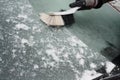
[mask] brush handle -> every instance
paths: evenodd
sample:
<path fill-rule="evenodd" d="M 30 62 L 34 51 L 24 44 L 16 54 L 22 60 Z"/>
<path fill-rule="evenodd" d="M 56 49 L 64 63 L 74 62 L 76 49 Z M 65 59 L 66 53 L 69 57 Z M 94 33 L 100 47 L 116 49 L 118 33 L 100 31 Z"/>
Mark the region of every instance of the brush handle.
<path fill-rule="evenodd" d="M 79 9 L 81 8 L 79 7 L 75 7 L 73 8 L 72 8 L 68 10 L 61 12 L 50 12 L 47 14 L 52 15 L 54 16 L 55 15 L 66 15 L 73 14 Z"/>

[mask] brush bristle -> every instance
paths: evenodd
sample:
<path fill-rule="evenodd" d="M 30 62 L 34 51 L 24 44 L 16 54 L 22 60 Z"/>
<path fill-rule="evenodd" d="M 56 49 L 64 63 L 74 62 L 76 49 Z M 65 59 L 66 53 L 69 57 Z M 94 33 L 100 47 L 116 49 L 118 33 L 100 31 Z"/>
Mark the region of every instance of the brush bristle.
<path fill-rule="evenodd" d="M 70 25 L 74 23 L 75 21 L 74 22 L 74 18 L 73 14 L 61 15 L 52 15 L 44 13 L 41 13 L 40 15 L 40 19 L 46 24 L 49 26 L 59 26 Z"/>
<path fill-rule="evenodd" d="M 56 15 L 57 16 L 47 14 L 45 13 L 41 13 L 40 15 L 40 19 L 46 24 L 49 26 L 64 26 L 64 22 L 62 16 Z"/>

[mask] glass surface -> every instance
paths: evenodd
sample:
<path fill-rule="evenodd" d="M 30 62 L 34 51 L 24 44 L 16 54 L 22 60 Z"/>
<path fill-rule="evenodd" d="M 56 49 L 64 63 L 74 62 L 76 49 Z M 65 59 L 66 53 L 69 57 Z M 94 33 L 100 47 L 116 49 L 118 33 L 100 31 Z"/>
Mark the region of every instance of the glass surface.
<path fill-rule="evenodd" d="M 97 9 L 99 10 L 95 9 L 83 11 L 79 11 L 74 14 L 76 23 L 71 26 L 67 26 L 67 30 L 68 30 L 74 35 L 81 40 L 86 44 L 92 49 L 95 49 L 93 50 L 99 52 L 110 45 L 107 44 L 108 41 L 114 45 L 118 48 L 120 48 L 120 43 L 119 45 L 120 37 L 120 20 L 120 16 L 119 12 L 118 12 L 109 5 L 107 4 L 106 4 L 101 7 L 103 8 Z M 38 0 L 32 1 L 34 0 L 29 0 L 37 14 L 38 14 L 42 12 L 61 11 L 59 10 L 63 9 L 65 10 L 69 9 L 69 4 L 74 1 L 70 0 L 58 0 L 50 1 Z M 110 60 L 111 60 L 117 56 L 118 55 L 120 54 L 116 53 L 115 53 L 111 55 L 113 56 L 109 56 L 108 54 L 102 54 L 105 56 Z M 40 8 L 41 7 L 43 8 Z"/>
<path fill-rule="evenodd" d="M 118 27 L 120 23 L 118 23 L 119 19 L 119 14 L 109 6 L 105 5 L 101 10 L 82 11 L 75 13 L 75 15 L 76 23 L 71 26 L 67 27 L 63 27 L 59 29 L 49 27 L 40 21 L 38 13 L 43 12 L 53 11 L 57 11 L 61 9 L 69 9 L 68 5 L 72 0 L 71 1 L 63 0 L 56 0 L 52 1 L 44 0 L 30 0 L 30 2 L 27 0 L 0 0 L 0 80 L 85 80 L 86 76 L 94 76 L 97 74 L 93 69 L 98 68 L 103 65 L 107 62 L 106 58 L 99 54 L 99 50 L 107 46 L 105 45 L 104 44 L 104 40 L 111 40 L 115 45 L 117 42 L 118 38 L 114 35 L 118 35 L 119 38 L 119 31 Z M 115 34 L 111 31 L 113 31 L 116 30 Z M 110 31 L 110 37 L 108 32 Z M 110 26 L 109 30 L 107 27 Z M 108 38 L 104 36 L 109 36 Z M 103 32 L 99 32 L 99 31 L 103 31 Z M 103 37 L 104 32 L 105 34 Z"/>

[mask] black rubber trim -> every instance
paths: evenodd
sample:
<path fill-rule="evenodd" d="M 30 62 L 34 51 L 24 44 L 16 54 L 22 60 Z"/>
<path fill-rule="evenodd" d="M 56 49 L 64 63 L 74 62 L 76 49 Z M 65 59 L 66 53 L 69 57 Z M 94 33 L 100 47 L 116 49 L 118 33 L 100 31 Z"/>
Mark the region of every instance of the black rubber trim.
<path fill-rule="evenodd" d="M 119 55 L 114 59 L 112 61 L 113 63 L 120 67 L 120 55 Z"/>

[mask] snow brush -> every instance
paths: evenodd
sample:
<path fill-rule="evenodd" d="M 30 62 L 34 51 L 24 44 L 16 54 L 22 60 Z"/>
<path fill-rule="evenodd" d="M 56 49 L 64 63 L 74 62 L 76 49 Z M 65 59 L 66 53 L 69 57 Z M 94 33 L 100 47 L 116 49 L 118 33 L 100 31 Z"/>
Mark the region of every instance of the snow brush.
<path fill-rule="evenodd" d="M 80 7 L 75 7 L 73 8 L 72 8 L 68 10 L 63 11 L 63 10 L 59 12 L 54 12 L 42 13 L 38 14 L 40 15 L 40 20 L 44 22 L 46 25 L 51 26 L 58 27 L 62 26 L 69 25 L 73 24 L 75 22 L 74 17 L 73 13 L 74 14 L 79 8 L 80 10 Z"/>

